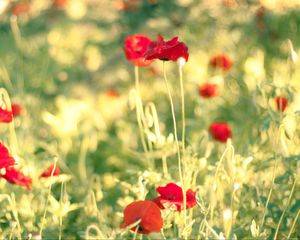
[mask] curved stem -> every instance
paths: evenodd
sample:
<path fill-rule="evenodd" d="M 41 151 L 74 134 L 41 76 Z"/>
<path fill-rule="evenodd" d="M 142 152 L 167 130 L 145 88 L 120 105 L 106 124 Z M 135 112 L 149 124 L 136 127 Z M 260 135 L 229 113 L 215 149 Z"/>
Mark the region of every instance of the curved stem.
<path fill-rule="evenodd" d="M 138 90 L 131 90 L 130 94 L 130 98 L 132 99 L 134 106 L 136 109 L 136 116 L 138 124 L 141 141 L 143 148 L 143 149 L 146 154 L 148 159 L 148 150 L 145 138 L 144 129 L 145 120 L 143 119 L 145 118 L 144 115 L 142 103 L 139 95 L 137 91 Z"/>
<path fill-rule="evenodd" d="M 176 144 L 177 149 L 178 163 L 178 168 L 180 179 L 182 189 L 183 197 L 183 206 L 184 224 L 184 229 L 186 226 L 186 199 L 185 186 L 182 169 L 181 162 L 181 156 L 179 143 L 177 135 L 177 130 L 176 119 L 173 101 L 170 89 L 167 78 L 166 73 L 165 67 L 165 63 L 163 60 L 163 72 L 165 84 L 167 89 L 170 103 L 171 107 L 172 116 L 174 129 L 174 136 Z"/>

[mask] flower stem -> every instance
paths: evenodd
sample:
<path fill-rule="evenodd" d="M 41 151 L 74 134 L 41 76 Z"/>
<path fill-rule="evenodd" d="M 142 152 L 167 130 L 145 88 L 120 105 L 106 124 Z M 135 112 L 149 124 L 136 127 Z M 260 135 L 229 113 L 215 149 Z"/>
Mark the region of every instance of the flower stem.
<path fill-rule="evenodd" d="M 284 215 L 286 212 L 289 206 L 289 204 L 291 200 L 292 196 L 294 192 L 297 181 L 297 177 L 296 177 L 293 184 L 288 200 L 288 201 L 284 210 L 281 216 L 278 224 L 276 230 L 275 234 L 273 239 L 275 240 L 278 239 L 277 236 L 279 232 L 279 229 L 281 225 Z"/>
<path fill-rule="evenodd" d="M 43 215 L 41 222 L 41 226 L 40 229 L 39 234 L 41 237 L 42 239 L 42 234 L 44 226 L 46 219 L 47 209 L 49 201 L 49 199 L 51 192 L 53 182 L 51 182 L 48 188 L 47 196 L 46 198 L 45 207 Z M 51 174 L 51 178 L 52 178 L 57 165 L 57 158 L 54 159 L 54 164 Z"/>
<path fill-rule="evenodd" d="M 165 177 L 168 177 L 169 176 L 167 162 L 167 158 L 165 154 L 162 156 L 162 162 L 163 170 Z"/>
<path fill-rule="evenodd" d="M 300 215 L 300 208 L 299 211 L 297 213 L 295 218 L 294 219 L 293 223 L 291 227 L 288 235 L 286 239 L 290 239 L 290 237 L 292 234 L 296 225 L 298 219 Z"/>
<path fill-rule="evenodd" d="M 181 97 L 182 114 L 182 146 L 183 152 L 184 154 L 185 146 L 185 124 L 186 126 L 185 119 L 185 102 L 184 91 L 182 71 L 182 67 L 183 66 L 179 65 L 179 71 L 180 81 Z"/>
<path fill-rule="evenodd" d="M 186 226 L 186 199 L 185 186 L 182 169 L 181 162 L 181 156 L 179 143 L 177 135 L 177 131 L 176 118 L 175 114 L 173 101 L 170 89 L 167 78 L 166 73 L 165 67 L 165 63 L 163 60 L 163 72 L 165 83 L 168 93 L 170 103 L 171 107 L 172 116 L 174 129 L 174 136 L 176 144 L 177 149 L 178 163 L 178 168 L 180 180 L 182 188 L 183 198 L 183 209 L 184 225 L 184 229 Z"/>
<path fill-rule="evenodd" d="M 139 93 L 136 91 L 138 90 L 131 90 L 130 95 L 130 99 L 132 99 L 135 107 L 136 109 L 136 116 L 138 124 L 141 141 L 143 148 L 144 151 L 146 155 L 146 159 L 148 160 L 149 168 L 151 168 L 153 164 L 154 163 L 150 163 L 148 154 L 149 152 L 147 146 L 145 137 L 144 128 L 146 127 L 145 123 L 145 119 L 142 102 Z"/>
<path fill-rule="evenodd" d="M 135 86 L 139 96 L 140 96 L 140 92 L 139 79 L 139 67 L 138 66 L 134 66 L 135 81 Z"/>

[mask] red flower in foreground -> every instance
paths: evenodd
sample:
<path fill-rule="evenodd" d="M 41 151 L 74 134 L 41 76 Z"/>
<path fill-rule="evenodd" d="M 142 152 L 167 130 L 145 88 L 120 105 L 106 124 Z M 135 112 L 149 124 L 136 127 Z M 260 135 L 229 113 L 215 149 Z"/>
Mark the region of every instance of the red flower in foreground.
<path fill-rule="evenodd" d="M 277 110 L 282 111 L 280 112 L 284 112 L 288 104 L 288 102 L 287 98 L 283 97 L 276 96 L 278 97 L 275 97 L 276 104 L 277 106 Z"/>
<path fill-rule="evenodd" d="M 0 144 L 0 169 L 2 168 L 6 168 L 15 164 L 15 162 L 14 158 L 11 157 L 9 153 L 7 148 L 1 143 Z"/>
<path fill-rule="evenodd" d="M 209 98 L 219 95 L 219 88 L 217 84 L 207 83 L 205 83 L 201 85 L 198 90 L 199 94 L 204 98 Z"/>
<path fill-rule="evenodd" d="M 151 41 L 149 38 L 143 35 L 139 34 L 134 34 L 136 35 L 129 36 L 125 38 L 125 43 L 123 47 L 123 49 L 125 53 L 127 59 L 132 62 L 135 66 L 139 66 L 142 67 L 150 65 L 153 61 L 154 60 L 146 60 L 144 56 L 145 53 Z"/>
<path fill-rule="evenodd" d="M 148 49 L 144 55 L 147 60 L 158 59 L 165 61 L 171 60 L 172 61 L 177 61 L 180 57 L 184 58 L 187 63 L 189 55 L 188 52 L 188 48 L 183 42 L 179 42 L 177 37 L 175 37 L 169 41 L 164 41 L 163 37 L 160 35 L 158 35 L 158 40 L 156 41 L 152 41 L 149 45 Z"/>
<path fill-rule="evenodd" d="M 12 111 L 9 111 L 5 109 L 0 106 L 0 122 L 7 123 L 11 122 L 13 118 L 13 114 Z"/>
<path fill-rule="evenodd" d="M 209 128 L 210 133 L 214 139 L 221 142 L 226 143 L 227 139 L 232 137 L 232 134 L 229 125 L 226 123 L 212 123 Z"/>
<path fill-rule="evenodd" d="M 151 233 L 152 232 L 160 232 L 161 229 L 163 225 L 163 221 L 159 207 L 153 202 L 150 200 L 140 200 L 130 203 L 124 210 L 124 223 L 120 225 L 122 226 L 120 227 L 126 227 L 130 225 L 135 223 L 136 221 L 140 220 L 140 222 L 137 226 L 132 228 L 131 231 L 136 231 L 136 227 L 138 233 L 147 234 Z"/>
<path fill-rule="evenodd" d="M 17 103 L 13 103 L 12 106 L 12 113 L 14 117 L 23 115 L 24 114 L 24 110 L 22 106 L 21 105 Z"/>
<path fill-rule="evenodd" d="M 229 56 L 224 54 L 219 54 L 214 56 L 213 56 L 210 61 L 210 66 L 214 68 L 219 68 L 223 70 L 224 71 L 228 71 L 232 66 L 233 62 Z"/>
<path fill-rule="evenodd" d="M 177 211 L 180 211 L 184 209 L 183 202 L 183 195 L 182 188 L 177 185 L 174 183 L 169 183 L 164 187 L 158 186 L 157 191 L 160 195 L 160 196 L 152 200 L 162 209 L 169 208 L 175 205 Z M 195 192 L 190 189 L 189 188 L 186 192 L 186 209 L 190 209 L 196 205 L 196 192 Z"/>
<path fill-rule="evenodd" d="M 16 16 L 17 16 L 21 15 L 30 11 L 30 5 L 31 4 L 27 3 L 23 2 L 25 3 L 19 3 L 15 5 L 12 9 L 12 14 Z"/>
<path fill-rule="evenodd" d="M 51 177 L 52 173 L 53 170 L 53 176 L 58 176 L 60 174 L 60 170 L 58 166 L 56 165 L 54 169 L 54 164 L 52 164 L 39 176 L 45 178 Z"/>
<path fill-rule="evenodd" d="M 20 186 L 24 186 L 29 192 L 30 188 L 31 183 L 32 185 L 32 180 L 29 176 L 25 176 L 22 172 L 12 167 L 8 167 L 10 168 L 6 168 L 6 170 L 5 174 L 1 175 L 0 176 L 5 179 L 9 182 L 13 184 L 19 185 Z"/>

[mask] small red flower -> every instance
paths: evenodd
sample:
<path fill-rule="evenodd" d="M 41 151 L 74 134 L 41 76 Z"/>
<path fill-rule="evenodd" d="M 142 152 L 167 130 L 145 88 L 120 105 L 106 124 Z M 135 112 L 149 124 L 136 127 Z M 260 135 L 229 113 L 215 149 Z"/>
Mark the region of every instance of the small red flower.
<path fill-rule="evenodd" d="M 277 106 L 277 110 L 283 112 L 284 112 L 288 104 L 288 102 L 287 98 L 283 97 L 282 97 L 276 96 L 278 97 L 275 97 L 276 104 Z"/>
<path fill-rule="evenodd" d="M 123 47 L 124 53 L 125 51 L 126 58 L 130 61 L 136 66 L 138 66 L 142 67 L 150 65 L 154 60 L 146 60 L 144 56 L 144 54 L 148 48 L 149 43 L 150 45 L 151 40 L 147 37 L 143 35 L 139 34 L 134 34 L 136 35 L 129 36 L 125 38 L 125 43 Z"/>
<path fill-rule="evenodd" d="M 119 91 L 117 91 L 114 89 L 110 89 L 105 92 L 106 96 L 113 98 L 116 98 L 120 96 L 118 92 Z"/>
<path fill-rule="evenodd" d="M 232 134 L 229 125 L 226 123 L 212 123 L 209 128 L 210 133 L 214 139 L 221 142 L 226 143 L 227 139 L 232 137 Z"/>
<path fill-rule="evenodd" d="M 158 206 L 159 208 L 163 209 L 172 207 L 174 205 L 176 206 L 176 210 L 179 211 L 183 210 L 184 206 L 183 205 L 183 195 L 182 188 L 177 185 L 174 183 L 169 183 L 164 187 L 159 186 L 156 191 L 161 195 L 151 201 L 155 202 Z M 196 192 L 195 192 L 190 189 L 189 188 L 186 192 L 186 209 L 190 209 L 196 205 Z"/>
<path fill-rule="evenodd" d="M 60 174 L 60 170 L 58 166 L 56 165 L 54 169 L 54 164 L 51 164 L 40 176 L 40 177 L 45 178 L 51 177 L 52 173 L 53 170 L 53 176 L 58 176 Z"/>
<path fill-rule="evenodd" d="M 53 0 L 53 7 L 58 8 L 62 8 L 66 7 L 66 6 L 68 2 L 68 0 Z"/>
<path fill-rule="evenodd" d="M 6 168 L 15 164 L 15 161 L 13 157 L 11 157 L 9 153 L 7 148 L 1 143 L 0 144 L 0 169 L 2 168 Z"/>
<path fill-rule="evenodd" d="M 12 167 L 8 167 L 10 168 L 6 168 L 6 170 L 5 174 L 1 175 L 0 176 L 5 179 L 9 182 L 13 184 L 19 185 L 20 186 L 24 186 L 29 192 L 30 188 L 31 183 L 32 185 L 32 180 L 29 176 L 25 176 L 22 172 Z"/>
<path fill-rule="evenodd" d="M 0 106 L 0 122 L 4 123 L 8 123 L 12 121 L 13 119 L 13 115 L 12 111 L 9 111 L 5 109 Z"/>
<path fill-rule="evenodd" d="M 175 37 L 169 41 L 164 41 L 163 37 L 160 35 L 158 35 L 158 40 L 156 41 L 152 41 L 149 45 L 148 49 L 144 55 L 147 60 L 159 59 L 165 61 L 171 60 L 172 61 L 177 61 L 180 57 L 184 58 L 187 63 L 189 55 L 188 51 L 188 47 L 182 42 L 178 42 L 178 37 Z"/>
<path fill-rule="evenodd" d="M 218 54 L 214 56 L 213 56 L 210 61 L 210 66 L 214 68 L 219 68 L 223 70 L 224 71 L 228 71 L 232 67 L 233 63 L 232 59 L 227 55 L 223 54 Z"/>
<path fill-rule="evenodd" d="M 201 85 L 198 90 L 199 94 L 204 98 L 210 98 L 216 96 L 220 95 L 219 94 L 219 88 L 217 84 L 207 83 L 205 83 Z"/>
<path fill-rule="evenodd" d="M 116 1 L 114 5 L 115 5 L 115 8 L 119 11 L 126 11 L 130 12 L 130 11 L 134 12 L 137 11 L 141 4 L 141 1 L 139 0 L 120 0 Z"/>
<path fill-rule="evenodd" d="M 141 220 L 138 226 L 134 227 L 130 230 L 135 231 L 137 227 L 137 233 L 148 234 L 152 232 L 160 232 L 161 229 L 163 225 L 163 221 L 159 207 L 153 202 L 150 200 L 139 200 L 131 203 L 124 209 L 124 223 L 120 225 L 122 226 L 120 227 L 126 227 L 130 225 L 135 223 L 136 221 Z"/>
<path fill-rule="evenodd" d="M 12 9 L 12 14 L 16 16 L 19 16 L 30 11 L 30 4 L 25 2 L 21 3 L 19 3 L 15 5 Z"/>
<path fill-rule="evenodd" d="M 22 106 L 21 105 L 17 103 L 13 103 L 12 106 L 12 113 L 14 117 L 23 115 L 24 114 L 24 110 Z"/>

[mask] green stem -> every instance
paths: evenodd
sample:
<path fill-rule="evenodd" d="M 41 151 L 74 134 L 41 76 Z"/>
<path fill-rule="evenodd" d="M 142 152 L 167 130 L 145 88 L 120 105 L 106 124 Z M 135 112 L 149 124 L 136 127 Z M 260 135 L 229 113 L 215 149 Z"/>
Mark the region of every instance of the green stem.
<path fill-rule="evenodd" d="M 296 177 L 293 184 L 288 200 L 288 201 L 284 210 L 281 216 L 278 224 L 276 230 L 274 237 L 274 240 L 278 239 L 277 238 L 277 237 L 279 230 L 282 221 L 286 211 L 287 211 L 290 201 L 294 192 L 295 187 L 297 182 L 297 177 Z"/>
<path fill-rule="evenodd" d="M 182 71 L 182 66 L 179 66 L 180 85 L 181 91 L 181 98 L 182 114 L 182 148 L 184 153 L 185 147 L 185 128 L 186 124 L 185 119 L 185 102 L 184 91 Z"/>
<path fill-rule="evenodd" d="M 43 215 L 41 222 L 41 226 L 40 229 L 39 234 L 42 238 L 42 234 L 43 230 L 46 217 L 47 212 L 47 208 L 49 200 L 49 197 L 51 193 L 51 190 L 53 182 L 51 181 L 50 185 L 48 189 L 47 196 L 45 204 L 45 207 Z M 57 158 L 55 158 L 54 161 L 53 169 L 52 170 L 50 178 L 51 177 L 52 179 L 55 170 L 56 168 L 57 162 Z"/>
<path fill-rule="evenodd" d="M 263 216 L 261 226 L 263 227 L 266 214 L 267 209 L 272 193 L 274 185 L 276 173 L 278 162 L 278 158 L 277 156 L 274 164 L 274 166 L 272 176 L 271 188 L 270 189 L 267 200 L 263 213 Z"/>
<path fill-rule="evenodd" d="M 184 229 L 186 226 L 186 221 L 187 223 L 186 214 L 186 199 L 185 186 L 182 169 L 181 162 L 181 156 L 179 143 L 177 135 L 177 130 L 176 119 L 173 101 L 170 89 L 167 78 L 166 73 L 165 67 L 165 63 L 163 60 L 163 72 L 165 83 L 168 93 L 170 103 L 171 107 L 172 116 L 174 129 L 174 136 L 176 144 L 177 149 L 178 163 L 178 168 L 180 180 L 182 188 L 183 198 L 183 207 L 184 225 Z"/>
<path fill-rule="evenodd" d="M 61 240 L 62 234 L 62 222 L 63 218 L 62 214 L 60 214 L 59 221 L 59 240 Z M 62 201 L 63 197 L 64 183 L 62 183 L 61 186 L 60 201 L 60 206 L 62 210 L 62 205 L 63 205 Z"/>
<path fill-rule="evenodd" d="M 162 162 L 163 170 L 165 177 L 168 177 L 169 176 L 167 163 L 167 159 L 166 155 L 163 155 L 162 158 Z"/>
<path fill-rule="evenodd" d="M 139 96 L 140 96 L 140 92 L 139 77 L 139 68 L 138 66 L 134 66 L 135 81 L 135 86 Z"/>
<path fill-rule="evenodd" d="M 299 211 L 298 211 L 294 220 L 291 228 L 287 237 L 287 239 L 290 239 L 290 237 L 293 232 L 296 225 L 298 219 L 300 215 L 300 208 Z"/>

